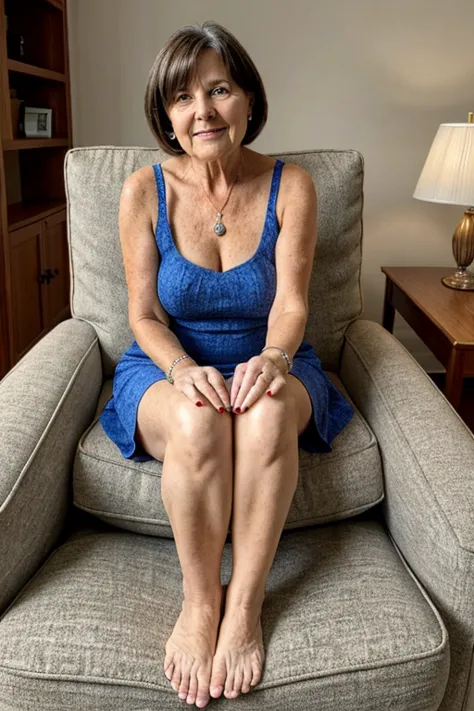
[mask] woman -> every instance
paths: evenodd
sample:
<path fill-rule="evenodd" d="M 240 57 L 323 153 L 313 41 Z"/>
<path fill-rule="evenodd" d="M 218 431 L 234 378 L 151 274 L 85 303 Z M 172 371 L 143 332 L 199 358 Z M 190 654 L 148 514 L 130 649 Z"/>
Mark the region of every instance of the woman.
<path fill-rule="evenodd" d="M 161 164 L 139 169 L 125 181 L 120 202 L 120 235 L 129 294 L 129 322 L 136 339 L 117 365 L 112 396 L 101 416 L 102 425 L 127 459 L 162 459 L 162 497 L 172 526 L 183 575 L 183 608 L 166 646 L 164 671 L 180 698 L 203 709 L 212 696 L 232 698 L 249 691 L 261 678 L 264 656 L 260 618 L 266 581 L 298 480 L 298 445 L 312 452 L 329 452 L 333 438 L 351 420 L 353 409 L 328 379 L 313 348 L 302 341 L 308 314 L 308 290 L 316 243 L 316 195 L 312 179 L 301 167 L 279 161 L 246 148 L 261 132 L 267 118 L 267 103 L 261 79 L 247 52 L 226 29 L 210 21 L 201 26 L 186 26 L 173 35 L 158 56 L 149 77 L 145 103 L 147 118 L 158 143 L 172 156 Z M 232 537 L 233 568 L 224 603 L 220 579 L 221 555 L 230 524 Z"/>

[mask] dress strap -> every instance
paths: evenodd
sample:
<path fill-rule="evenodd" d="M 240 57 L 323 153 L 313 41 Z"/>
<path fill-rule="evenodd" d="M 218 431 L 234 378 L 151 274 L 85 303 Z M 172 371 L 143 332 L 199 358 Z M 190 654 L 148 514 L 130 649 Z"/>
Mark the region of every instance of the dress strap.
<path fill-rule="evenodd" d="M 272 180 L 268 202 L 263 234 L 261 241 L 261 248 L 266 251 L 268 256 L 273 262 L 276 241 L 280 230 L 276 213 L 276 206 L 281 179 L 282 170 L 284 165 L 283 161 L 277 159 L 274 166 Z"/>
<path fill-rule="evenodd" d="M 161 255 L 163 253 L 173 246 L 171 240 L 170 231 L 168 228 L 167 205 L 166 200 L 166 188 L 162 169 L 160 164 L 158 163 L 153 165 L 158 197 L 158 216 L 155 233 L 155 240 Z"/>

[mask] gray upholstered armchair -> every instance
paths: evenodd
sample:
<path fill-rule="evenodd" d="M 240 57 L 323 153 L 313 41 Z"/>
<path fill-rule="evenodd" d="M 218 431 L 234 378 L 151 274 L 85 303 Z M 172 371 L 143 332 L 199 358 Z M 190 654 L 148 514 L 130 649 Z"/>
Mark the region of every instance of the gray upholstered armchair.
<path fill-rule="evenodd" d="M 399 342 L 375 322 L 360 319 L 361 226 L 363 162 L 354 151 L 315 151 L 280 155 L 284 161 L 301 163 L 314 177 L 319 194 L 319 238 L 310 295 L 311 313 L 306 336 L 314 345 L 327 373 L 356 407 L 356 416 L 335 440 L 332 453 L 313 455 L 301 451 L 299 483 L 268 583 L 263 618 L 266 664 L 262 681 L 249 695 L 209 702 L 225 709 L 317 711 L 466 711 L 469 707 L 469 684 L 474 635 L 474 438 L 447 401 Z M 143 165 L 163 160 L 160 150 L 104 147 L 70 150 L 66 160 L 73 316 L 41 340 L 0 384 L 0 711 L 132 711 L 182 709 L 163 672 L 163 647 L 179 613 L 181 579 L 174 543 L 160 494 L 161 463 L 125 461 L 96 420 L 110 393 L 115 363 L 134 338 L 128 325 L 127 296 L 117 225 L 119 195 L 126 176 Z M 225 581 L 230 571 L 230 542 L 226 547 L 222 574 Z"/>

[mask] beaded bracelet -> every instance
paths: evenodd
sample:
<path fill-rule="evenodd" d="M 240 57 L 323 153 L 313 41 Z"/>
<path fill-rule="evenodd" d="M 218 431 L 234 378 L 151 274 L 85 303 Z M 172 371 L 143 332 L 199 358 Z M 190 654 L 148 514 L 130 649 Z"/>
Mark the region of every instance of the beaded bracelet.
<path fill-rule="evenodd" d="M 186 358 L 189 358 L 190 356 L 186 354 L 183 354 L 172 362 L 168 369 L 166 376 L 167 379 L 170 384 L 174 384 L 174 380 L 171 375 L 173 369 L 177 363 Z"/>
<path fill-rule="evenodd" d="M 278 347 L 273 346 L 269 346 L 262 349 L 261 353 L 268 349 L 275 349 L 279 350 L 287 365 L 287 371 L 288 373 L 292 370 L 293 364 L 288 355 L 284 350 Z"/>

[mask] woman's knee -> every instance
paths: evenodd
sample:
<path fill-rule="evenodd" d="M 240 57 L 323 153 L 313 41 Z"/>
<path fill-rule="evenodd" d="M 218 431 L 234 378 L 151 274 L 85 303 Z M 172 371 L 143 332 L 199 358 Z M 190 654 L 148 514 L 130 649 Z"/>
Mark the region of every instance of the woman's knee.
<path fill-rule="evenodd" d="M 174 408 L 170 419 L 169 428 L 168 447 L 171 443 L 179 457 L 193 461 L 196 466 L 213 458 L 219 458 L 232 451 L 232 426 L 230 414 L 226 412 L 221 414 L 210 405 L 205 405 L 199 408 L 191 401 L 183 400 Z"/>
<path fill-rule="evenodd" d="M 262 395 L 243 415 L 236 416 L 237 425 L 245 431 L 249 447 L 253 442 L 256 446 L 263 445 L 267 451 L 277 450 L 282 448 L 286 448 L 293 438 L 297 439 L 297 403 L 289 389 L 284 388 L 273 396 Z"/>

